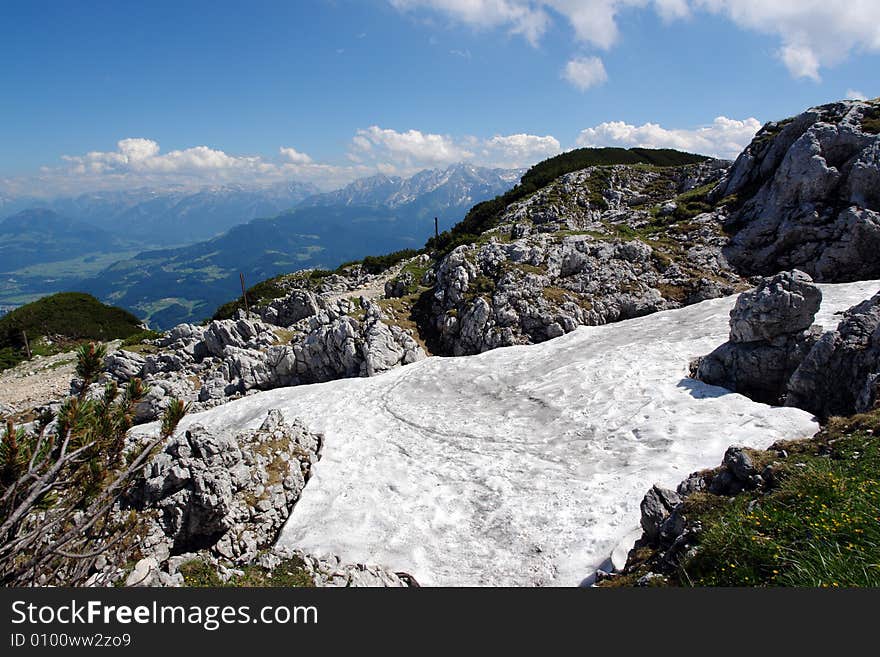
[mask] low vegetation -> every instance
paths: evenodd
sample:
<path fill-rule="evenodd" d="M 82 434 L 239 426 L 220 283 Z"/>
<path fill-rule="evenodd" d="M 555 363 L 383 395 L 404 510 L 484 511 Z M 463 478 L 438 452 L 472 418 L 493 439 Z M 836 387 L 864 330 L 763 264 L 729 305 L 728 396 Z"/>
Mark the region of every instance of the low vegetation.
<path fill-rule="evenodd" d="M 28 358 L 28 349 L 32 354 L 47 355 L 70 349 L 86 341 L 93 340 L 107 341 L 120 338 L 127 338 L 144 331 L 139 319 L 125 310 L 103 304 L 90 295 L 70 292 L 48 296 L 18 308 L 0 318 L 0 370 L 14 366 Z"/>
<path fill-rule="evenodd" d="M 502 195 L 474 206 L 462 220 L 452 228 L 429 240 L 426 246 L 429 250 L 447 253 L 459 245 L 474 242 L 482 233 L 495 227 L 503 213 L 509 205 L 523 199 L 549 184 L 560 176 L 592 166 L 627 165 L 650 165 L 656 167 L 682 166 L 706 161 L 707 157 L 666 149 L 583 148 L 574 150 L 546 160 L 531 168 L 516 187 Z M 605 200 L 596 197 L 595 201 L 600 208 Z"/>
<path fill-rule="evenodd" d="M 183 576 L 185 585 L 191 587 L 237 587 L 260 588 L 268 587 L 289 588 L 298 588 L 315 587 L 314 581 L 300 559 L 294 557 L 282 560 L 280 564 L 270 570 L 257 565 L 247 565 L 237 568 L 237 572 L 224 582 L 220 577 L 215 567 L 201 559 L 195 559 L 180 566 L 180 572 Z"/>
<path fill-rule="evenodd" d="M 690 524 L 701 523 L 696 552 L 682 562 L 667 584 L 690 586 L 880 587 L 880 413 L 880 409 L 867 414 L 830 420 L 824 430 L 811 440 L 779 442 L 768 451 L 751 453 L 756 464 L 772 464 L 774 484 L 767 490 L 746 491 L 731 498 L 699 492 L 686 499 L 686 515 Z M 638 570 L 619 581 L 610 580 L 616 584 L 631 584 L 640 576 Z M 643 550 L 644 572 L 650 567 L 650 550 Z"/>
<path fill-rule="evenodd" d="M 112 512 L 115 503 L 141 475 L 141 471 L 160 443 L 171 435 L 187 410 L 182 401 L 172 400 L 167 407 L 158 435 L 132 450 L 126 448 L 126 436 L 134 421 L 134 408 L 149 391 L 139 379 L 132 379 L 121 391 L 115 383 L 108 383 L 100 397 L 92 399 L 86 394 L 103 369 L 104 346 L 89 343 L 77 351 L 76 375 L 80 381 L 78 395 L 66 399 L 55 416 L 47 414 L 39 418 L 34 429 L 27 430 L 8 420 L 0 442 L 0 584 L 7 586 L 30 586 L 38 584 L 76 586 L 84 583 L 98 557 L 126 546 L 135 551 L 138 543 L 132 536 L 134 527 L 114 519 Z"/>
<path fill-rule="evenodd" d="M 392 253 L 380 256 L 368 256 L 361 261 L 361 265 L 366 272 L 370 274 L 378 274 L 406 259 L 410 259 L 420 254 L 422 251 L 411 249 L 403 249 L 405 250 L 396 251 Z"/>
<path fill-rule="evenodd" d="M 286 276 L 279 276 L 262 281 L 247 289 L 245 293 L 248 307 L 251 308 L 265 304 L 275 299 L 283 297 L 289 292 L 280 284 Z M 213 320 L 231 319 L 237 311 L 245 309 L 245 297 L 241 297 L 220 306 L 211 318 Z"/>
<path fill-rule="evenodd" d="M 862 130 L 867 133 L 875 135 L 880 134 L 880 102 L 871 105 L 864 113 L 862 120 Z"/>

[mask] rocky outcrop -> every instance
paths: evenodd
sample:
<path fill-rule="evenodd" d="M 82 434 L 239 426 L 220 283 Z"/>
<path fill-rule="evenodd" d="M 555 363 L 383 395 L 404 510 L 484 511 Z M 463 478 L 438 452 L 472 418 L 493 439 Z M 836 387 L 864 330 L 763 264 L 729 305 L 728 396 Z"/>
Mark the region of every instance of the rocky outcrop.
<path fill-rule="evenodd" d="M 121 384 L 134 377 L 141 377 L 150 388 L 145 400 L 136 408 L 138 423 L 159 418 L 170 398 L 178 398 L 192 404 L 193 410 L 208 408 L 253 391 L 351 377 L 372 376 L 398 366 L 412 363 L 427 357 L 422 348 L 405 329 L 387 323 L 379 307 L 371 301 L 353 302 L 342 300 L 331 304 L 309 292 L 295 289 L 288 297 L 276 300 L 260 311 L 262 317 L 281 322 L 296 320 L 282 327 L 239 315 L 236 319 L 211 321 L 207 326 L 179 325 L 155 342 L 157 352 L 145 355 L 123 350 L 109 354 L 105 360 L 106 375 Z"/>
<path fill-rule="evenodd" d="M 796 370 L 788 383 L 786 404 L 810 411 L 823 419 L 834 415 L 845 416 L 870 410 L 880 398 L 880 293 L 848 310 L 836 330 L 824 334 Z"/>
<path fill-rule="evenodd" d="M 730 314 L 730 341 L 698 361 L 694 377 L 706 383 L 727 388 L 761 402 L 779 404 L 784 400 L 789 379 L 819 339 L 822 327 L 810 328 L 821 304 L 821 293 L 807 274 L 796 270 L 765 279 L 754 290 L 741 294 Z"/>
<path fill-rule="evenodd" d="M 280 411 L 272 410 L 259 429 L 234 436 L 212 435 L 197 425 L 173 438 L 145 469 L 142 485 L 131 493 L 125 503 L 138 510 L 155 509 L 159 511 L 158 521 L 171 553 L 207 549 L 227 559 L 246 562 L 252 559 L 275 538 L 305 486 L 313 465 L 320 457 L 322 437 L 312 433 L 297 419 L 288 425 Z"/>
<path fill-rule="evenodd" d="M 769 275 L 785 269 L 799 268 L 821 282 L 842 282 L 880 277 L 880 261 L 876 257 L 880 244 L 880 135 L 865 127 L 866 120 L 880 112 L 878 101 L 845 101 L 811 109 L 789 121 L 767 124 L 737 160 L 724 182 L 713 193 L 716 199 L 734 198 L 739 207 L 728 216 L 726 227 L 733 237 L 724 251 L 729 261 L 744 275 Z"/>
<path fill-rule="evenodd" d="M 655 485 L 647 492 L 641 504 L 641 524 L 643 532 L 630 552 L 623 573 L 650 571 L 637 582 L 640 586 L 648 585 L 651 579 L 674 573 L 681 562 L 695 554 L 702 529 L 700 523 L 691 518 L 689 503 L 695 494 L 729 497 L 735 496 L 745 490 L 768 490 L 778 483 L 779 464 L 774 458 L 783 458 L 788 455 L 781 447 L 773 446 L 766 453 L 735 446 L 731 446 L 725 454 L 722 464 L 716 468 L 693 473 L 678 485 L 675 491 Z M 651 555 L 649 563 L 643 563 L 646 550 Z M 599 580 L 615 576 L 601 572 Z"/>
<path fill-rule="evenodd" d="M 735 292 L 742 280 L 730 269 L 721 251 L 727 240 L 720 230 L 722 219 L 718 212 L 675 214 L 678 206 L 669 200 L 697 186 L 709 185 L 725 172 L 724 163 L 712 162 L 703 165 L 652 171 L 623 167 L 594 167 L 566 175 L 521 202 L 508 206 L 497 228 L 485 234 L 478 243 L 457 247 L 436 265 L 431 314 L 438 352 L 454 355 L 472 354 L 508 345 L 536 343 L 568 333 L 581 325 L 595 325 L 618 321 Z"/>
<path fill-rule="evenodd" d="M 822 327 L 811 325 L 821 302 L 821 293 L 807 274 L 795 270 L 764 279 L 755 290 L 742 294 L 731 311 L 730 340 L 708 355 L 697 360 L 692 366 L 694 377 L 706 383 L 723 387 L 764 403 L 783 404 L 803 409 L 825 418 L 835 415 L 846 416 L 870 410 L 880 398 L 880 294 L 849 309 L 835 330 L 823 333 Z"/>
<path fill-rule="evenodd" d="M 273 545 L 306 485 L 323 447 L 323 437 L 308 430 L 298 418 L 288 423 L 280 411 L 271 409 L 259 428 L 234 435 L 213 435 L 197 424 L 172 437 L 144 469 L 143 477 L 112 509 L 108 523 L 126 527 L 130 540 L 112 543 L 95 562 L 87 586 L 179 586 L 229 582 L 233 584 L 255 585 L 248 576 L 271 582 L 273 570 L 297 570 L 296 586 L 419 586 L 407 573 L 395 573 L 382 566 L 346 563 L 332 555 L 314 555 L 295 548 Z M 184 566 L 196 565 L 196 582 L 187 581 Z"/>

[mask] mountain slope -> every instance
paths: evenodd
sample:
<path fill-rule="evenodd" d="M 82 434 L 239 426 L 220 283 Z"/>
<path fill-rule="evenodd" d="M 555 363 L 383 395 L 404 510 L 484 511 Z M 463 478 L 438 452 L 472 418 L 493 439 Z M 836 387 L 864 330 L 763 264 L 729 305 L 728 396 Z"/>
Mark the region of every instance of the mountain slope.
<path fill-rule="evenodd" d="M 778 439 L 806 437 L 817 429 L 810 414 L 792 408 L 772 408 L 686 378 L 689 361 L 725 339 L 733 298 L 724 298 L 607 326 L 583 328 L 540 345 L 497 350 L 477 356 L 452 359 L 431 358 L 372 378 L 343 380 L 264 392 L 185 419 L 182 428 L 198 422 L 212 432 L 234 432 L 260 425 L 269 409 L 278 408 L 290 419 L 300 416 L 312 430 L 325 433 L 324 454 L 283 532 L 280 543 L 411 572 L 423 584 L 577 585 L 605 561 L 616 545 L 639 526 L 639 499 L 655 481 L 672 486 L 690 472 L 713 464 L 731 442 L 762 448 Z M 823 286 L 824 300 L 818 322 L 831 327 L 835 313 L 876 292 L 876 282 Z"/>
<path fill-rule="evenodd" d="M 181 248 L 146 252 L 115 264 L 81 285 L 82 289 L 112 302 L 135 310 L 157 328 L 167 328 L 185 321 L 197 321 L 211 315 L 217 306 L 235 296 L 240 289 L 239 272 L 244 273 L 248 282 L 256 282 L 278 274 L 306 268 L 331 268 L 372 253 L 401 249 L 421 244 L 433 227 L 417 224 L 391 210 L 369 207 L 352 206 L 303 208 L 269 219 L 259 219 L 237 227 L 214 239 Z"/>
<path fill-rule="evenodd" d="M 11 272 L 29 265 L 65 260 L 86 254 L 112 251 L 124 248 L 122 241 L 102 229 L 61 216 L 49 210 L 26 210 L 0 221 L 0 272 Z"/>
<path fill-rule="evenodd" d="M 374 254 L 420 247 L 434 231 L 433 216 L 441 216 L 447 226 L 457 221 L 474 202 L 502 192 L 518 178 L 518 172 L 483 169 L 461 165 L 442 171 L 427 171 L 408 179 L 371 178 L 359 181 L 338 193 L 313 197 L 295 210 L 270 219 L 259 219 L 237 227 L 214 239 L 181 248 L 147 252 L 113 265 L 79 286 L 93 294 L 136 311 L 156 328 L 168 328 L 183 321 L 197 321 L 211 315 L 216 307 L 234 297 L 240 288 L 238 274 L 243 272 L 249 282 L 257 282 L 276 275 L 306 268 L 330 268 Z"/>

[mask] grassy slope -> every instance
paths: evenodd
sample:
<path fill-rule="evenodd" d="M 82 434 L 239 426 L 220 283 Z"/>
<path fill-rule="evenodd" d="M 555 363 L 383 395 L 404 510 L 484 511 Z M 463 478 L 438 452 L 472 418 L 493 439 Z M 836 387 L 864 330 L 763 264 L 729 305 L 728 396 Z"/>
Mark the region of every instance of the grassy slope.
<path fill-rule="evenodd" d="M 773 463 L 775 485 L 766 491 L 747 491 L 731 498 L 699 492 L 686 499 L 686 515 L 690 524 L 701 523 L 697 553 L 684 560 L 667 583 L 674 585 L 700 586 L 880 587 L 880 409 L 870 413 L 849 418 L 835 418 L 813 439 L 779 443 L 752 456 L 759 462 Z M 636 560 L 643 564 L 613 584 L 630 585 L 651 568 L 652 550 L 644 548 Z"/>
<path fill-rule="evenodd" d="M 46 353 L 39 338 L 45 336 L 61 336 L 66 341 L 74 342 L 84 340 L 109 340 L 128 337 L 143 330 L 139 320 L 132 314 L 122 309 L 105 305 L 87 294 L 68 292 L 46 297 L 16 309 L 0 319 L 0 370 L 12 366 L 25 359 L 23 333 L 26 331 L 33 353 Z"/>
<path fill-rule="evenodd" d="M 476 241 L 479 235 L 495 226 L 501 215 L 509 205 L 525 198 L 563 175 L 592 166 L 627 165 L 641 164 L 662 167 L 679 166 L 698 163 L 709 159 L 703 156 L 666 149 L 583 148 L 570 151 L 544 161 L 534 166 L 523 176 L 521 183 L 506 193 L 491 200 L 475 205 L 461 222 L 428 242 L 427 248 L 446 253 L 459 245 Z"/>

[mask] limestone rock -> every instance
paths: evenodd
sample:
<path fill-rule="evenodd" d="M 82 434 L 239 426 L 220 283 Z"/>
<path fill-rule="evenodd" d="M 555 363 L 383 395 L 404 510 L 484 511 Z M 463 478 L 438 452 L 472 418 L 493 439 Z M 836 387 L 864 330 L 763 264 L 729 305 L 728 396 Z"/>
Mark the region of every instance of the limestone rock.
<path fill-rule="evenodd" d="M 745 275 L 769 275 L 784 269 L 799 268 L 820 282 L 842 282 L 880 277 L 880 260 L 876 257 L 880 244 L 880 151 L 880 136 L 863 130 L 864 117 L 877 109 L 876 101 L 845 101 L 811 109 L 784 123 L 768 124 L 739 157 L 725 180 L 714 193 L 716 199 L 737 197 L 739 207 L 727 219 L 727 229 L 734 234 L 724 251 L 729 261 Z"/>
<path fill-rule="evenodd" d="M 731 313 L 730 328 L 730 341 L 734 343 L 746 343 L 764 341 L 768 342 L 780 336 L 798 333 L 810 327 L 820 306 L 822 297 L 821 292 L 808 275 L 798 270 L 784 272 L 763 281 L 753 290 L 740 295 Z"/>
<path fill-rule="evenodd" d="M 786 404 L 810 411 L 823 418 L 835 415 L 845 416 L 869 410 L 878 400 L 878 384 L 880 380 L 880 293 L 848 310 L 836 330 L 827 333 L 819 340 L 794 373 L 788 383 Z"/>
<path fill-rule="evenodd" d="M 162 531 L 172 543 L 176 552 L 208 548 L 229 559 L 245 562 L 274 539 L 299 497 L 314 464 L 320 456 L 322 437 L 308 431 L 300 421 L 286 422 L 279 410 L 272 410 L 258 430 L 241 433 L 235 437 L 211 434 L 197 425 L 171 439 L 164 449 L 146 468 L 143 485 L 132 493 L 127 503 L 140 510 L 155 508 L 161 512 L 160 523 Z"/>
<path fill-rule="evenodd" d="M 822 330 L 818 327 L 810 328 L 821 301 L 821 292 L 804 272 L 792 271 L 779 274 L 761 281 L 754 290 L 741 295 L 731 313 L 729 341 L 699 360 L 694 377 L 704 382 L 723 387 L 764 403 L 779 404 L 783 402 L 789 379 L 819 339 Z"/>

